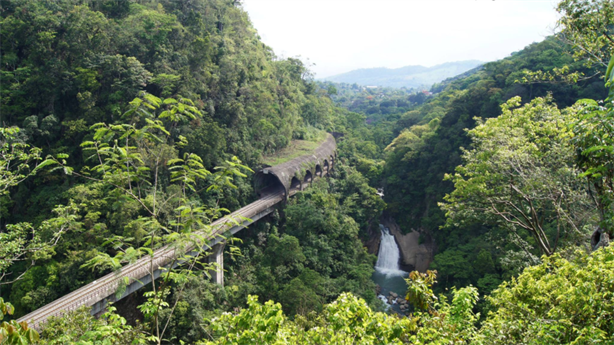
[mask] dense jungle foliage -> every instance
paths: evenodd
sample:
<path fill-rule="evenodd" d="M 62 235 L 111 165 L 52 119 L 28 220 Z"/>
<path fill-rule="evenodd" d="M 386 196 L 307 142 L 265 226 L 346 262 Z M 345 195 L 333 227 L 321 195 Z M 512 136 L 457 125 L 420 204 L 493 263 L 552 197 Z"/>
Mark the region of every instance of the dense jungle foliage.
<path fill-rule="evenodd" d="M 301 62 L 295 59 L 278 60 L 271 50 L 260 42 L 244 11 L 227 1 L 168 2 L 148 1 L 107 1 L 87 3 L 76 1 L 43 2 L 37 1 L 3 1 L 2 6 L 2 125 L 22 127 L 18 137 L 43 150 L 43 154 L 67 154 L 67 164 L 78 169 L 88 164 L 88 157 L 80 148 L 81 143 L 92 139 L 91 125 L 102 122 L 110 124 L 120 122 L 131 101 L 143 91 L 158 97 L 181 97 L 191 100 L 202 115 L 169 128 L 172 139 L 184 136 L 187 142 L 175 155 L 191 152 L 200 156 L 203 166 L 210 170 L 234 156 L 251 166 L 256 166 L 261 156 L 284 147 L 294 138 L 307 137 L 318 128 L 330 129 L 330 99 L 320 96 Z M 80 205 L 80 213 L 87 218 L 87 229 L 102 224 L 108 229 L 123 229 L 134 213 L 134 208 L 113 206 L 115 201 L 99 197 L 107 193 L 103 186 L 44 173 L 22 183 L 8 196 L 3 196 L 0 224 L 26 221 L 37 224 L 47 218 L 55 206 L 72 200 Z M 237 188 L 220 199 L 221 205 L 233 209 L 252 198 L 249 179 L 238 179 Z M 76 265 L 101 243 L 80 241 L 77 247 L 60 251 L 56 256 Z M 41 305 L 42 301 L 23 309 L 18 301 L 38 284 L 24 279 L 24 288 L 13 291 L 17 310 L 31 309 Z M 60 295 L 87 281 L 86 275 L 65 280 L 67 285 L 47 287 Z M 206 203 L 214 202 L 217 198 L 203 192 L 199 196 Z M 37 272 L 38 281 L 46 281 L 51 272 Z M 71 265 L 61 265 L 53 270 L 61 273 Z"/>
<path fill-rule="evenodd" d="M 525 81 L 530 72 L 543 71 L 548 72 L 568 66 L 569 73 L 577 71 L 591 77 L 599 70 L 595 67 L 588 69 L 582 61 L 575 61 L 571 55 L 573 48 L 556 37 L 550 37 L 502 60 L 485 64 L 479 71 L 466 77 L 445 82 L 435 88 L 442 89 L 421 106 L 403 114 L 393 129 L 400 133 L 387 148 L 386 162 L 382 179 L 385 186 L 388 209 L 404 230 L 417 229 L 434 238 L 438 248 L 432 268 L 437 269 L 442 289 L 473 284 L 486 293 L 520 271 L 523 262 L 536 262 L 520 255 L 518 246 L 511 243 L 530 240 L 525 232 L 510 239 L 507 231 L 499 224 L 480 221 L 462 223 L 446 221 L 445 210 L 438 206 L 446 194 L 454 190 L 454 179 L 446 179 L 444 175 L 454 173 L 456 167 L 462 164 L 466 154 L 463 149 L 472 146 L 472 137 L 467 131 L 486 119 L 495 118 L 502 114 L 501 105 L 513 99 L 513 107 L 540 97 L 546 97 L 553 107 L 565 108 L 584 98 L 603 99 L 607 94 L 601 78 L 595 77 L 573 83 L 557 83 L 531 79 Z M 540 146 L 539 150 L 556 150 L 567 157 L 552 158 L 566 161 L 560 164 L 573 165 L 574 149 L 569 144 L 563 153 L 557 147 Z M 500 137 L 497 145 L 508 142 L 513 138 L 524 135 L 533 136 L 535 133 L 516 133 L 507 131 L 508 139 Z M 557 120 L 555 132 L 568 125 L 573 114 L 567 114 L 567 119 Z M 514 129 L 523 122 L 505 124 L 503 131 Z M 536 248 L 529 255 L 537 257 L 544 253 Z M 543 176 L 544 180 L 554 178 L 557 182 L 563 176 Z M 520 110 L 509 116 L 519 115 L 524 112 Z M 501 188 L 505 189 L 505 181 L 501 181 Z M 543 119 L 530 119 L 539 123 Z M 502 193 L 493 188 L 492 193 Z"/>
<path fill-rule="evenodd" d="M 255 199 L 249 167 L 259 168 L 264 157 L 286 147 L 292 139 L 316 140 L 323 130 L 343 132 L 352 138 L 351 132 L 365 127 L 364 117 L 333 107 L 329 95 L 313 82 L 310 74 L 298 59 L 279 59 L 259 39 L 239 3 L 228 1 L 201 1 L 186 3 L 151 1 L 109 1 L 86 3 L 69 0 L 51 3 L 38 1 L 2 1 L 2 181 L 0 290 L 3 302 L 2 316 L 12 319 L 38 308 L 167 243 L 183 248 L 203 240 L 193 231 L 210 232 L 208 222 Z M 363 249 L 358 237 L 379 217 L 384 204 L 359 171 L 340 163 L 330 186 L 327 182 L 291 202 L 273 222 L 259 224 L 253 235 L 245 233 L 241 256 L 229 256 L 228 288 L 222 291 L 207 281 L 205 274 L 189 271 L 179 284 L 177 277 L 164 288 L 145 298 L 151 304 L 165 297 L 176 302 L 176 308 L 148 314 L 147 304 L 141 311 L 141 322 L 174 325 L 166 334 L 155 333 L 156 338 L 181 338 L 192 343 L 206 334 L 199 330 L 203 314 L 211 315 L 245 305 L 247 294 L 259 293 L 264 298 L 292 300 L 291 296 L 307 294 L 313 299 L 287 307 L 290 313 L 318 310 L 345 291 L 352 291 L 379 307 L 371 277 L 374 258 Z M 211 297 L 186 305 L 185 297 L 199 291 Z M 274 248 L 296 249 L 280 261 Z M 199 265 L 208 267 L 201 254 L 193 259 Z M 6 324 L 14 336 L 21 326 Z M 52 336 L 51 340 L 66 344 L 68 338 Z M 329 213 L 319 215 L 321 206 Z M 303 216 L 312 221 L 303 225 Z"/>
<path fill-rule="evenodd" d="M 559 5 L 561 32 L 508 57 L 433 86 L 430 93 L 315 82 L 298 58 L 279 59 L 259 38 L 238 0 L 165 1 L 161 0 L 56 1 L 1 0 L 0 209 L 0 344 L 469 344 L 607 344 L 614 341 L 614 250 L 608 241 L 614 234 L 614 142 L 614 31 L 614 5 L 608 0 L 562 0 Z M 225 256 L 225 286 L 210 283 L 209 272 L 217 267 L 207 260 L 207 240 L 213 220 L 256 199 L 251 173 L 263 165 L 264 158 L 289 146 L 293 139 L 316 140 L 326 131 L 342 133 L 334 171 L 294 197 L 272 215 L 229 239 Z M 430 271 L 409 273 L 406 298 L 414 306 L 406 317 L 385 311 L 371 279 L 375 259 L 361 243 L 372 235 L 383 211 L 393 216 L 404 231 L 417 230 L 438 245 Z M 114 304 L 96 319 L 84 308 L 48 320 L 38 331 L 14 320 L 100 277 L 140 258 L 151 258 L 153 251 L 166 244 L 176 249 L 174 260 L 187 263 L 165 273 L 125 303 Z M 375 191 L 384 186 L 384 201 Z"/>
<path fill-rule="evenodd" d="M 203 116 L 174 129 L 172 135 L 185 135 L 188 143 L 184 150 L 198 154 L 206 168 L 211 169 L 233 155 L 252 167 L 257 164 L 261 156 L 286 146 L 291 139 L 310 135 L 309 127 L 330 128 L 330 99 L 320 96 L 305 67 L 296 59 L 277 59 L 271 50 L 260 42 L 244 11 L 230 2 L 218 1 L 177 2 L 139 1 L 105 1 L 86 4 L 76 1 L 43 2 L 35 1 L 4 1 L 2 5 L 2 77 L 2 122 L 4 126 L 19 126 L 31 145 L 42 148 L 47 153 L 68 153 L 68 163 L 77 167 L 83 166 L 85 158 L 78 145 L 90 135 L 90 126 L 98 122 L 112 123 L 119 120 L 131 101 L 142 91 L 164 98 L 179 95 L 194 102 Z M 70 186 L 59 184 L 47 184 L 38 180 L 31 180 L 19 186 L 20 190 L 3 203 L 2 223 L 41 218 L 58 203 Z M 223 200 L 225 206 L 235 206 L 244 200 L 236 196 Z"/>

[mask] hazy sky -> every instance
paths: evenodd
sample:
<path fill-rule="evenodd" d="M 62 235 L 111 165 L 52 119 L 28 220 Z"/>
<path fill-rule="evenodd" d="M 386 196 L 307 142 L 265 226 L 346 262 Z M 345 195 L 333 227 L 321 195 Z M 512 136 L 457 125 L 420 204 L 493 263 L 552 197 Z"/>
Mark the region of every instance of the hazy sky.
<path fill-rule="evenodd" d="M 243 5 L 264 42 L 273 48 L 277 56 L 288 57 L 300 56 L 315 66 L 310 67 L 320 78 L 360 68 L 381 67 L 395 68 L 410 65 L 431 66 L 445 62 L 474 59 L 484 61 L 498 60 L 553 33 L 558 16 L 555 10 L 556 0 L 397 0 L 244 0 Z"/>

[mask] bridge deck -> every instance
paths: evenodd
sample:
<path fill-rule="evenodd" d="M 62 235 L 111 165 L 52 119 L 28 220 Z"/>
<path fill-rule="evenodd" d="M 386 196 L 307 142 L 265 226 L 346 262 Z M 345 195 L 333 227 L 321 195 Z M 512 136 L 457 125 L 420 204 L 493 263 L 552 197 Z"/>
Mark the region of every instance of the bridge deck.
<path fill-rule="evenodd" d="M 126 265 L 119 271 L 108 274 L 34 311 L 22 317 L 18 321 L 28 321 L 31 327 L 36 328 L 50 316 L 57 316 L 67 311 L 71 311 L 83 306 L 94 306 L 99 305 L 98 309 L 103 308 L 107 301 L 119 300 L 128 294 L 144 285 L 143 279 L 151 274 L 151 266 L 157 269 L 156 279 L 164 269 L 159 269 L 168 266 L 175 260 L 176 248 L 166 245 L 154 251 L 153 264 L 150 257 L 146 256 L 131 264 Z M 269 193 L 258 200 L 212 223 L 213 232 L 211 236 L 210 246 L 224 239 L 224 234 L 228 232 L 234 233 L 247 226 L 257 220 L 251 218 L 265 211 L 272 212 L 272 207 L 284 200 L 284 193 L 280 191 L 276 193 Z M 131 288 L 119 298 L 113 298 L 123 277 L 130 277 L 130 283 L 139 286 Z M 236 220 L 239 224 L 234 224 L 231 219 Z M 188 248 L 188 251 L 195 248 Z M 245 218 L 251 219 L 246 221 Z"/>

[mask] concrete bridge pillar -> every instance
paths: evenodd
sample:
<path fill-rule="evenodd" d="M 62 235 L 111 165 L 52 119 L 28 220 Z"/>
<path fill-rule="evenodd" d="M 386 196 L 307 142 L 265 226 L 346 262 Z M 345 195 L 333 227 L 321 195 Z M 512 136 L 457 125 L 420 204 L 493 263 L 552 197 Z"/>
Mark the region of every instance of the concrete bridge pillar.
<path fill-rule="evenodd" d="M 216 263 L 216 268 L 211 270 L 210 271 L 212 282 L 224 286 L 224 275 L 223 271 L 224 267 L 223 253 L 225 245 L 224 241 L 213 246 L 211 250 L 211 254 L 208 258 L 208 263 Z"/>

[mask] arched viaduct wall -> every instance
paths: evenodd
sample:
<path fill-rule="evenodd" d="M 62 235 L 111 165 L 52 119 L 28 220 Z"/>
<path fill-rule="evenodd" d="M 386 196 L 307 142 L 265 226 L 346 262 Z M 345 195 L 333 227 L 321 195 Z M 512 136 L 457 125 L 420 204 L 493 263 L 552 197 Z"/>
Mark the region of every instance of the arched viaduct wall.
<path fill-rule="evenodd" d="M 325 176 L 332 167 L 333 169 L 336 158 L 336 141 L 332 134 L 327 134 L 327 139 L 311 154 L 304 155 L 279 165 L 272 167 L 267 167 L 256 173 L 254 180 L 256 192 L 261 196 L 270 192 L 283 189 L 286 199 L 297 191 L 303 189 L 317 177 Z"/>

